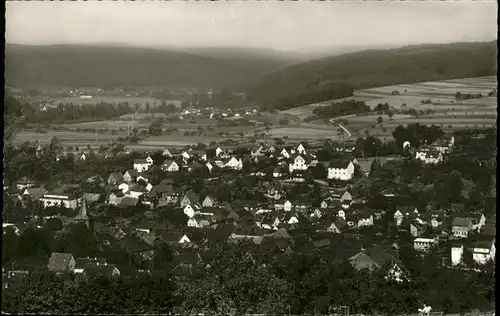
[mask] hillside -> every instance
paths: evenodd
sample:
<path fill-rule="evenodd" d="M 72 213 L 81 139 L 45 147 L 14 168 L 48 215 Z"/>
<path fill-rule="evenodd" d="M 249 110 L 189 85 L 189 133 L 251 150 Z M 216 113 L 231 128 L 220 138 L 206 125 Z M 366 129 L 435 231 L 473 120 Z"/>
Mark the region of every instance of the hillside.
<path fill-rule="evenodd" d="M 254 99 L 278 109 L 285 109 L 310 103 L 332 99 L 330 95 L 346 96 L 347 88 L 358 89 L 397 84 L 491 75 L 496 74 L 496 56 L 497 52 L 496 41 L 487 43 L 461 43 L 409 46 L 397 49 L 379 50 L 370 50 L 325 58 L 304 63 L 290 67 L 267 76 L 250 90 Z M 343 90 L 345 93 L 336 93 Z"/>
<path fill-rule="evenodd" d="M 274 70 L 291 65 L 291 61 L 283 63 L 279 54 L 258 54 L 251 51 L 244 52 L 233 51 L 232 55 L 220 50 L 213 52 L 201 51 L 198 55 L 195 49 L 191 52 L 184 52 L 177 49 L 170 49 L 144 48 L 122 45 L 107 46 L 89 45 L 63 45 L 35 46 L 7 44 L 6 48 L 5 65 L 6 83 L 11 86 L 19 87 L 32 86 L 87 86 L 112 85 L 197 87 L 221 87 L 248 81 L 254 81 L 261 76 Z"/>

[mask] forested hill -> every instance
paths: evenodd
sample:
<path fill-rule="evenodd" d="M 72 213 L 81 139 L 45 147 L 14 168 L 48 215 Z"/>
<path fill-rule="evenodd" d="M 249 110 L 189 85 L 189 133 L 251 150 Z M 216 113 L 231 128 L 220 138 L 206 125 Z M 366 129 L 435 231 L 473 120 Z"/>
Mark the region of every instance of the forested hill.
<path fill-rule="evenodd" d="M 310 103 L 328 100 L 332 95 L 345 96 L 349 93 L 349 88 L 358 89 L 389 85 L 458 78 L 483 76 L 496 74 L 497 43 L 495 41 L 486 43 L 461 43 L 411 46 L 396 49 L 382 50 L 370 50 L 325 58 L 311 61 L 290 67 L 267 76 L 250 89 L 252 95 L 255 99 L 272 107 L 280 109 L 285 109 Z"/>
<path fill-rule="evenodd" d="M 161 49 L 126 46 L 66 45 L 32 46 L 26 45 L 7 44 L 5 52 L 6 78 L 6 83 L 11 86 L 19 87 L 32 86 L 87 86 L 110 85 L 196 87 L 200 88 L 211 87 L 221 87 L 249 81 L 255 82 L 261 76 L 279 68 L 289 66 L 291 61 L 282 61 L 279 55 L 261 55 L 248 52 L 244 59 L 245 63 L 235 61 L 236 57 L 225 59 L 226 54 L 219 52 L 205 55 L 203 51 L 184 52 L 177 49 Z"/>

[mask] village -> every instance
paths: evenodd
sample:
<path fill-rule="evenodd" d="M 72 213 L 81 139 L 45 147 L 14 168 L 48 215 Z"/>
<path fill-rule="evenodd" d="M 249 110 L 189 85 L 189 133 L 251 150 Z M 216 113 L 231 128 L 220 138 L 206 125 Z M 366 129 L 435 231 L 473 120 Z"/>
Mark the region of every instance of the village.
<path fill-rule="evenodd" d="M 120 157 L 127 162 L 110 174 L 95 174 L 85 180 L 85 184 L 62 184 L 42 186 L 27 175 L 10 185 L 4 184 L 4 199 L 13 205 L 4 209 L 4 234 L 22 235 L 27 228 L 44 229 L 63 235 L 77 225 L 84 225 L 95 239 L 102 257 L 82 257 L 75 253 L 52 252 L 44 265 L 48 270 L 59 273 L 83 274 L 96 271 L 112 276 L 136 272 L 151 273 L 155 268 L 155 256 L 159 245 L 168 245 L 172 253 L 172 273 L 179 278 L 188 278 L 210 266 L 210 244 L 246 245 L 245 253 L 250 254 L 257 248 L 271 261 L 280 256 L 294 254 L 329 256 L 331 260 L 347 261 L 356 269 L 377 269 L 390 264 L 390 277 L 402 281 L 407 270 L 399 258 L 398 249 L 408 243 L 421 257 L 430 252 L 438 252 L 444 266 L 454 269 L 478 269 L 495 259 L 495 214 L 479 208 L 465 207 L 464 203 L 452 203 L 446 208 L 432 207 L 431 201 L 424 207 L 410 200 L 402 201 L 397 185 L 369 197 L 363 187 L 375 178 L 384 166 L 405 164 L 409 160 L 425 168 L 439 169 L 449 156 L 455 154 L 454 136 L 446 135 L 431 144 L 417 149 L 405 141 L 402 156 L 361 158 L 354 155 L 355 147 L 346 146 L 333 148 L 337 158 L 324 162 L 317 156 L 324 148 L 309 148 L 306 142 L 281 146 L 257 144 L 251 148 L 219 146 L 202 150 L 187 147 L 182 149 L 167 148 L 157 153 L 137 153 L 128 151 L 79 154 L 71 160 L 83 170 L 92 164 L 105 164 Z M 30 266 L 29 262 L 15 259 L 3 267 L 6 288 L 9 280 L 26 274 Z M 120 247 L 138 260 L 126 269 L 106 256 L 106 248 Z M 32 145 L 34 159 L 50 154 L 55 148 Z M 60 163 L 67 158 L 54 154 L 55 160 Z"/>

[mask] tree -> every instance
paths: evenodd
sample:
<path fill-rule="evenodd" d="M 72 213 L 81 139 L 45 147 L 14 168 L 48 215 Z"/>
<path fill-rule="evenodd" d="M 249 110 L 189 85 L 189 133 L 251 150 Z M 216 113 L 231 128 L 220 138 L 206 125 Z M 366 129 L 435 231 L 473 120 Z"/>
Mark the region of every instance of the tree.
<path fill-rule="evenodd" d="M 154 135 L 152 136 L 157 136 L 162 135 L 163 131 L 162 130 L 162 123 L 159 121 L 155 121 L 149 126 L 148 130 L 149 134 Z"/>
<path fill-rule="evenodd" d="M 448 187 L 449 197 L 451 200 L 456 202 L 461 200 L 462 193 L 463 187 L 463 183 L 461 175 L 459 171 L 455 170 L 450 173 L 450 174 L 448 178 Z"/>
<path fill-rule="evenodd" d="M 386 113 L 388 116 L 391 121 L 394 114 L 394 112 L 390 110 L 386 111 Z"/>

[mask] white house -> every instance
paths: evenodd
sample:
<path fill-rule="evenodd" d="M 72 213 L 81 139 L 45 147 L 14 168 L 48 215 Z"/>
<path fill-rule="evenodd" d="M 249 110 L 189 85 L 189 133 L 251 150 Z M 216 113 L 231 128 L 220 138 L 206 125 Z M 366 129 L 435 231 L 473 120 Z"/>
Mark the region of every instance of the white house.
<path fill-rule="evenodd" d="M 148 162 L 148 160 L 144 159 L 136 159 L 138 160 L 134 160 L 133 167 L 137 172 L 143 172 L 147 171 L 151 167 L 152 163 Z"/>
<path fill-rule="evenodd" d="M 290 154 L 288 152 L 285 148 L 283 148 L 280 153 L 281 156 L 287 159 L 290 158 Z"/>
<path fill-rule="evenodd" d="M 306 152 L 305 148 L 304 147 L 302 144 L 299 144 L 296 150 L 297 150 L 297 152 L 301 155 L 305 154 Z"/>
<path fill-rule="evenodd" d="M 58 206 L 67 208 L 76 209 L 80 206 L 81 201 L 82 197 L 78 198 L 74 196 L 71 194 L 60 194 L 46 193 L 40 198 L 40 202 L 42 202 L 44 208 L 46 208 L 52 206 Z"/>
<path fill-rule="evenodd" d="M 217 147 L 215 151 L 215 156 L 217 157 L 221 156 L 224 152 L 220 147 Z"/>
<path fill-rule="evenodd" d="M 291 173 L 296 170 L 302 170 L 300 171 L 306 170 L 308 169 L 308 165 L 306 159 L 300 155 L 297 155 L 294 159 L 293 161 L 294 162 L 289 164 L 289 172 Z"/>
<path fill-rule="evenodd" d="M 187 151 L 183 151 L 181 154 L 182 158 L 186 160 L 188 160 L 192 157 L 191 156 Z"/>
<path fill-rule="evenodd" d="M 124 194 L 129 191 L 130 186 L 128 185 L 130 184 L 124 183 L 120 183 L 122 184 L 118 185 L 118 189 L 122 191 L 123 194 L 124 192 Z"/>
<path fill-rule="evenodd" d="M 175 161 L 167 159 L 168 160 L 165 160 L 161 167 L 162 170 L 168 172 L 178 172 L 179 170 L 179 166 Z"/>
<path fill-rule="evenodd" d="M 224 166 L 236 170 L 241 170 L 243 167 L 243 163 L 241 159 L 237 159 L 233 156 L 226 162 Z"/>
<path fill-rule="evenodd" d="M 464 249 L 463 244 L 453 244 L 451 248 L 451 262 L 452 266 L 454 266 L 458 265 L 462 262 Z"/>
<path fill-rule="evenodd" d="M 428 164 L 437 164 L 442 162 L 444 158 L 442 152 L 439 151 L 434 149 L 425 148 L 416 152 L 416 159 L 420 159 L 423 163 Z"/>
<path fill-rule="evenodd" d="M 128 192 L 126 194 L 133 198 L 138 199 L 139 197 L 147 192 L 146 188 L 143 187 L 139 185 L 135 185 L 131 187 L 130 187 Z"/>
<path fill-rule="evenodd" d="M 495 260 L 496 247 L 495 246 L 495 240 L 491 241 L 477 241 L 475 242 L 472 250 L 473 254 L 473 260 L 478 264 L 485 264 L 489 261 L 491 260 Z"/>
<path fill-rule="evenodd" d="M 206 162 L 205 166 L 208 170 L 210 172 L 213 170 L 214 166 L 211 162 L 207 161 L 209 162 Z"/>
<path fill-rule="evenodd" d="M 198 213 L 199 206 L 198 208 L 196 205 L 188 204 L 183 209 L 184 214 L 185 214 L 190 218 L 194 217 L 196 213 Z"/>
<path fill-rule="evenodd" d="M 429 251 L 432 247 L 438 243 L 436 239 L 432 238 L 416 238 L 414 241 L 414 248 L 416 251 L 420 251 L 424 252 Z"/>
<path fill-rule="evenodd" d="M 396 210 L 396 211 L 393 216 L 396 222 L 396 225 L 399 226 L 401 225 L 404 218 L 404 216 L 400 210 Z"/>
<path fill-rule="evenodd" d="M 353 164 L 352 161 L 331 161 L 328 167 L 327 179 L 331 180 L 335 180 L 348 181 L 352 179 L 354 174 L 355 169 Z"/>
<path fill-rule="evenodd" d="M 187 226 L 190 227 L 200 228 L 199 227 L 199 223 L 197 219 L 193 217 L 191 217 L 187 222 Z"/>
<path fill-rule="evenodd" d="M 163 152 L 162 155 L 165 157 L 171 157 L 173 156 L 167 147 Z"/>
<path fill-rule="evenodd" d="M 293 206 L 291 202 L 288 199 L 283 205 L 283 210 L 287 212 L 291 211 Z"/>

